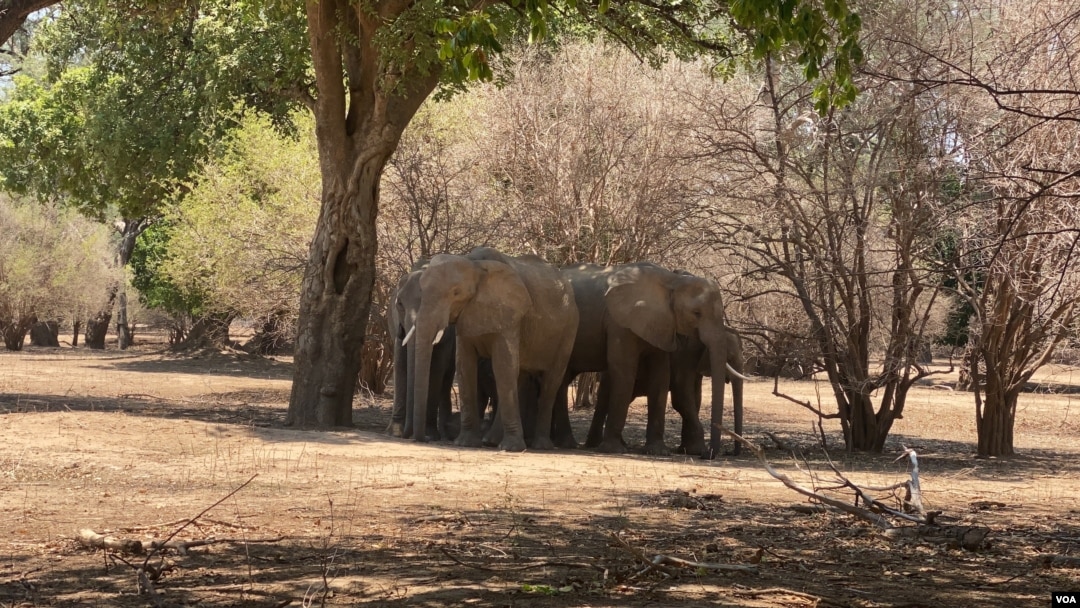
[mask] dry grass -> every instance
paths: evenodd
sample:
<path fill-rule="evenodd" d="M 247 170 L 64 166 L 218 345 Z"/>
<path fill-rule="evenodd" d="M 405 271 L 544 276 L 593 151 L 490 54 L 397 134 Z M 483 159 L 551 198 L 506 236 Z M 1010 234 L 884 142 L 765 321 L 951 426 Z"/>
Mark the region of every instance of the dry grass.
<path fill-rule="evenodd" d="M 746 457 L 703 462 L 681 457 L 603 456 L 584 451 L 512 454 L 390 440 L 381 434 L 390 410 L 387 400 L 365 397 L 356 402 L 355 427 L 327 433 L 282 428 L 291 372 L 290 363 L 215 354 L 182 358 L 149 348 L 128 354 L 62 349 L 0 354 L 0 537 L 0 606 L 149 606 L 150 599 L 136 594 L 133 571 L 77 546 L 72 538 L 79 527 L 113 531 L 136 538 L 165 535 L 254 474 L 254 482 L 180 535 L 184 538 L 286 538 L 280 542 L 225 543 L 166 558 L 176 566 L 156 584 L 167 605 L 235 606 L 327 605 L 630 606 L 660 605 L 811 606 L 812 599 L 768 590 L 779 587 L 823 598 L 817 605 L 876 606 L 1044 606 L 1051 589 L 1078 589 L 1077 571 L 1036 567 L 1040 553 L 1074 553 L 1080 540 L 1080 447 L 1075 443 L 1080 417 L 1073 407 L 1074 368 L 1052 368 L 1038 378 L 1048 390 L 1022 398 L 1017 429 L 1021 456 L 1005 461 L 975 460 L 971 396 L 928 387 L 916 389 L 886 451 L 913 444 L 920 452 L 927 506 L 994 529 L 990 547 L 976 554 L 919 542 L 895 543 L 842 516 L 797 516 L 783 507 L 799 501 Z M 795 466 L 824 467 L 810 413 L 771 395 L 772 382 L 759 381 L 747 387 L 747 435 L 760 442 L 766 430 L 803 451 L 804 462 L 772 448 L 769 458 L 796 476 Z M 611 542 L 612 531 L 643 552 L 740 565 L 759 560 L 759 575 L 686 571 L 675 581 L 642 569 L 630 553 Z M 831 456 L 857 481 L 893 482 L 906 476 L 906 466 L 887 456 L 844 455 L 836 426 L 826 425 Z M 804 382 L 783 385 L 795 397 L 828 400 L 827 386 Z M 645 409 L 637 404 L 627 430 L 630 444 L 642 442 Z M 583 437 L 590 412 L 574 412 L 576 430 Z M 677 421 L 669 421 L 669 444 L 677 443 Z"/>

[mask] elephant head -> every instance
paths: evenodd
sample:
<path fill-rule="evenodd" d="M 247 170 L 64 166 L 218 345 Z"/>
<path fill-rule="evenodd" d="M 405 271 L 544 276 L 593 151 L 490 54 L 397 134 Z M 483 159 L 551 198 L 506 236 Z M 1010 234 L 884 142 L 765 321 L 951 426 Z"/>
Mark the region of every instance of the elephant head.
<path fill-rule="evenodd" d="M 456 325 L 458 339 L 517 330 L 522 317 L 531 308 L 531 301 L 527 287 L 514 270 L 504 263 L 487 260 L 474 260 L 461 256 L 441 254 L 434 257 L 420 276 L 421 305 L 417 313 L 413 333 L 406 336 L 406 341 L 415 340 L 415 375 L 414 406 L 426 402 L 429 391 L 428 371 L 431 365 L 432 346 L 441 340 L 447 327 L 452 324 Z M 425 416 L 414 416 L 414 436 L 419 442 L 424 439 Z M 475 404 L 463 404 L 463 407 L 475 407 Z"/>
<path fill-rule="evenodd" d="M 671 353 L 677 347 L 676 335 L 695 336 L 703 343 L 709 356 L 707 374 L 712 378 L 711 427 L 710 452 L 717 453 L 720 435 L 717 426 L 722 423 L 725 381 L 729 376 L 733 335 L 737 345 L 737 338 L 726 324 L 720 288 L 714 281 L 684 273 L 677 273 L 649 264 L 640 264 L 623 267 L 610 277 L 606 297 L 609 313 L 615 322 L 627 328 L 655 347 Z M 742 433 L 742 385 L 733 386 L 735 427 L 737 433 Z M 737 371 L 730 376 L 733 382 L 743 377 Z"/>

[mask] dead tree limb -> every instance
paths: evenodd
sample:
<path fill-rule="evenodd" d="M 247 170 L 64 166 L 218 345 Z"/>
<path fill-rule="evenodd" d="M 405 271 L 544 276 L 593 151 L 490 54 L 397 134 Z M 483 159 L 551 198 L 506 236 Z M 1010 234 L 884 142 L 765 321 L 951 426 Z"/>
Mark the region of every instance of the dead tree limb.
<path fill-rule="evenodd" d="M 76 539 L 84 546 L 95 549 L 111 550 L 129 554 L 143 554 L 144 550 L 143 544 L 137 540 L 117 538 L 112 536 L 100 534 L 90 529 L 80 529 Z"/>
<path fill-rule="evenodd" d="M 894 462 L 898 461 L 907 455 L 912 465 L 910 483 L 907 488 L 908 493 L 904 502 L 906 508 L 909 508 L 920 515 L 926 517 L 926 512 L 923 505 L 921 495 L 921 489 L 919 477 L 919 467 L 916 450 L 904 446 L 904 451 Z"/>
<path fill-rule="evenodd" d="M 723 564 L 707 562 L 698 562 L 661 554 L 655 555 L 651 560 L 640 550 L 631 545 L 613 532 L 609 532 L 610 536 L 614 539 L 619 546 L 628 552 L 641 562 L 645 567 L 633 576 L 639 576 L 651 570 L 656 570 L 670 578 L 677 576 L 678 572 L 667 567 L 672 566 L 696 570 L 700 569 L 718 571 L 730 571 L 757 574 L 757 567 L 753 565 Z"/>
<path fill-rule="evenodd" d="M 749 441 L 721 425 L 716 425 L 721 431 L 744 445 L 753 452 L 771 476 L 780 481 L 789 488 L 803 495 L 811 498 L 829 506 L 859 518 L 883 529 L 890 529 L 894 527 L 886 518 L 879 514 L 824 495 L 797 483 L 789 477 L 773 468 L 764 455 L 764 450 L 759 446 Z"/>

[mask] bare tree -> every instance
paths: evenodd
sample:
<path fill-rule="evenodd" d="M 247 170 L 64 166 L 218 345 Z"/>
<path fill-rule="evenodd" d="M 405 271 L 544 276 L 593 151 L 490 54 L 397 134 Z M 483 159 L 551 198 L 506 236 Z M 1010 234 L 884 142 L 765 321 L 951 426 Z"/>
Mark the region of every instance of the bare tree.
<path fill-rule="evenodd" d="M 957 215 L 955 247 L 945 261 L 955 277 L 957 295 L 972 312 L 966 363 L 975 397 L 979 456 L 1005 456 L 1014 453 L 1014 425 L 1017 401 L 1025 385 L 1068 335 L 1076 319 L 1080 288 L 1074 266 L 1080 221 L 1075 206 L 1080 177 L 1077 149 L 1080 139 L 1080 83 L 1077 75 L 1080 53 L 1075 43 L 1080 33 L 1080 4 L 1074 0 L 1045 0 L 1031 4 L 988 3 L 970 0 L 958 3 L 925 5 L 926 20 L 941 24 L 935 37 L 912 38 L 899 31 L 891 42 L 920 59 L 920 71 L 902 74 L 883 69 L 880 76 L 947 100 L 959 149 L 955 158 L 963 165 L 959 198 L 941 211 Z"/>
<path fill-rule="evenodd" d="M 942 122 L 933 119 L 941 102 L 876 78 L 861 78 L 861 95 L 853 105 L 822 117 L 813 112 L 808 84 L 781 61 L 769 57 L 761 72 L 761 82 L 693 94 L 709 123 L 698 126 L 697 160 L 710 166 L 707 188 L 715 193 L 715 205 L 708 210 L 711 235 L 718 248 L 726 252 L 738 279 L 728 282 L 738 299 L 753 310 L 744 329 L 769 341 L 814 345 L 816 365 L 829 379 L 838 410 L 832 414 L 803 403 L 822 417 L 839 419 L 848 450 L 881 452 L 893 422 L 903 413 L 909 388 L 932 372 L 918 360 L 942 281 L 927 265 L 942 218 L 933 215 L 933 204 L 950 170 Z M 764 316 L 779 305 L 786 312 L 802 310 L 803 323 L 793 323 L 789 315 Z M 872 31 L 868 52 L 876 51 Z"/>
<path fill-rule="evenodd" d="M 680 116 L 691 109 L 679 96 L 676 84 L 688 79 L 702 79 L 700 66 L 689 64 L 671 65 L 657 72 L 631 58 L 628 53 L 600 44 L 572 43 L 555 54 L 532 48 L 516 64 L 512 83 L 501 89 L 489 88 L 483 97 L 490 119 L 481 145 L 489 196 L 500 203 L 511 230 L 504 237 L 509 246 L 542 256 L 558 265 L 582 262 L 617 263 L 640 260 L 680 265 L 701 248 L 700 233 L 693 232 L 691 224 L 699 197 L 682 152 L 689 141 L 678 125 Z"/>

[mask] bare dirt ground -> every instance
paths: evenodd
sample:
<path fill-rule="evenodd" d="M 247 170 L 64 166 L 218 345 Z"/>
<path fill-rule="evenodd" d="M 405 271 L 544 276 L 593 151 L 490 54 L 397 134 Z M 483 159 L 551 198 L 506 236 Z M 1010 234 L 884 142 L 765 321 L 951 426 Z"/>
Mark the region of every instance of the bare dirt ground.
<path fill-rule="evenodd" d="M 393 440 L 381 434 L 389 415 L 389 399 L 363 396 L 356 399 L 355 428 L 321 432 L 283 428 L 291 375 L 290 362 L 214 353 L 180 357 L 151 344 L 128 352 L 60 348 L 0 353 L 0 606 L 312 606 L 325 605 L 420 606 L 957 606 L 1048 606 L 1051 590 L 1080 590 L 1080 569 L 1041 567 L 1040 556 L 1080 552 L 1080 400 L 1080 370 L 1053 367 L 1040 376 L 1043 391 L 1023 396 L 1016 429 L 1020 456 L 1004 461 L 975 459 L 972 396 L 928 387 L 915 389 L 884 456 L 846 456 L 837 426 L 825 426 L 831 457 L 856 482 L 881 485 L 906 479 L 907 462 L 893 463 L 903 444 L 919 450 L 925 502 L 961 522 L 991 527 L 989 546 L 975 553 L 923 540 L 889 541 L 869 525 L 835 514 L 801 515 L 786 508 L 805 501 L 768 476 L 750 455 L 705 462 L 685 457 L 603 456 L 585 450 L 514 454 Z M 809 412 L 771 394 L 772 382 L 763 379 L 747 386 L 747 436 L 766 445 L 766 430 L 805 453 L 804 462 L 773 446 L 767 455 L 779 468 L 806 482 L 798 466 L 828 471 Z M 135 571 L 120 559 L 142 565 L 145 556 L 111 555 L 81 547 L 75 538 L 82 527 L 137 540 L 162 539 L 249 479 L 250 483 L 176 535 L 176 539 L 220 541 L 182 554 L 166 550 L 156 599 L 138 594 Z M 660 554 L 706 562 L 757 566 L 757 574 L 677 568 L 675 577 L 648 570 L 613 534 L 648 558 Z M 784 392 L 811 401 L 830 399 L 824 384 L 786 382 Z M 635 404 L 626 439 L 633 445 L 642 443 L 645 407 Z M 582 439 L 591 412 L 574 412 L 576 433 Z M 668 422 L 669 445 L 678 443 L 675 414 Z"/>

